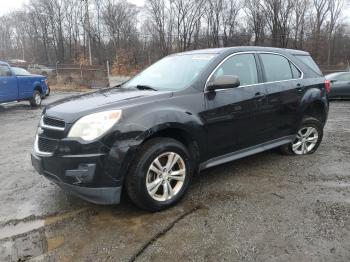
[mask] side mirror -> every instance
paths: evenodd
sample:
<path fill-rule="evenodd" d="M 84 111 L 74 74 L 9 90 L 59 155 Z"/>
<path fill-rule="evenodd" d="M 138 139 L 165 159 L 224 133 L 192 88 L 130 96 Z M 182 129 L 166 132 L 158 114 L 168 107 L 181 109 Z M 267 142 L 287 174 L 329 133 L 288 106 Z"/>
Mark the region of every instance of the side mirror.
<path fill-rule="evenodd" d="M 332 84 L 338 81 L 335 79 L 332 80 L 330 80 L 330 84 L 331 82 Z"/>
<path fill-rule="evenodd" d="M 211 82 L 208 83 L 207 88 L 208 91 L 213 91 L 217 89 L 222 89 L 235 88 L 240 86 L 240 81 L 238 77 L 239 76 L 229 75 L 224 75 L 216 78 Z"/>
<path fill-rule="evenodd" d="M 11 71 L 7 71 L 6 76 L 12 76 L 12 72 Z"/>

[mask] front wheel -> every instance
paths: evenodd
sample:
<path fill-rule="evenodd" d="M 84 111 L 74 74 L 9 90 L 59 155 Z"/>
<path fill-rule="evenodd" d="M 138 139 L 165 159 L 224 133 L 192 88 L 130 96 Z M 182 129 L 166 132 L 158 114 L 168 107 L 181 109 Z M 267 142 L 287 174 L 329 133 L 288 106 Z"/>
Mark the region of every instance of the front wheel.
<path fill-rule="evenodd" d="M 144 144 L 133 162 L 126 180 L 126 188 L 128 196 L 137 206 L 150 211 L 160 211 L 173 205 L 181 199 L 189 187 L 193 172 L 192 164 L 190 160 L 190 156 L 185 146 L 176 140 L 169 138 L 156 138 L 149 141 Z"/>
<path fill-rule="evenodd" d="M 302 155 L 311 154 L 315 152 L 318 148 L 322 140 L 323 136 L 323 126 L 321 122 L 317 119 L 312 117 L 308 117 L 303 119 L 302 124 L 298 131 L 294 141 L 290 144 L 286 145 L 281 148 L 283 153 L 295 155 Z"/>
<path fill-rule="evenodd" d="M 30 105 L 33 107 L 39 107 L 41 106 L 42 98 L 41 93 L 39 91 L 35 90 L 33 93 L 33 95 L 31 99 L 30 100 Z"/>

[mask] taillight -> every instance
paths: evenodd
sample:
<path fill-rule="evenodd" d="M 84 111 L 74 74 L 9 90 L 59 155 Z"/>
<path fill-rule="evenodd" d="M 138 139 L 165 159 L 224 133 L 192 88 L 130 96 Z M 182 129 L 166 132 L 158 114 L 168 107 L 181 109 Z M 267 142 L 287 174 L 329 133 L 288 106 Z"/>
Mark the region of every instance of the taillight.
<path fill-rule="evenodd" d="M 324 83 L 325 87 L 325 91 L 328 93 L 330 93 L 330 87 L 331 89 L 330 85 L 330 81 L 329 80 L 325 80 Z"/>

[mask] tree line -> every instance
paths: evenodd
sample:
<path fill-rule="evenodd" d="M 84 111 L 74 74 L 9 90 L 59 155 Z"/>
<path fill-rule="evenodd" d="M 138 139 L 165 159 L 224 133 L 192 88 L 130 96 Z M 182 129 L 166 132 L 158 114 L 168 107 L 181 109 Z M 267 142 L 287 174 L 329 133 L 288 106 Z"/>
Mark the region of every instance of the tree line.
<path fill-rule="evenodd" d="M 345 63 L 350 56 L 350 30 L 346 20 L 346 6 L 349 0 L 176 0 L 145 0 L 144 6 L 138 7 L 124 0 L 30 0 L 28 4 L 17 10 L 0 17 L 0 59 L 17 58 L 32 62 L 49 64 L 60 63 L 90 63 L 90 56 L 92 64 L 104 64 L 107 60 L 116 65 L 125 64 L 132 68 L 142 67 L 162 57 L 171 53 L 195 49 L 244 45 L 258 45 L 300 49 L 309 51 L 320 64 L 329 64 Z"/>

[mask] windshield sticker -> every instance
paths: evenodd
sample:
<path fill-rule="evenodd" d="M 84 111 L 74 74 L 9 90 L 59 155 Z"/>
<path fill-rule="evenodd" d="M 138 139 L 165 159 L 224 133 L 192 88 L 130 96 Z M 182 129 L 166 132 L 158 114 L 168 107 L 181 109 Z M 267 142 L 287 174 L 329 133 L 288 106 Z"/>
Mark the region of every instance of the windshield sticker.
<path fill-rule="evenodd" d="M 212 55 L 205 54 L 203 55 L 196 55 L 192 57 L 192 60 L 205 60 L 207 61 L 213 58 L 214 57 L 216 56 Z"/>

